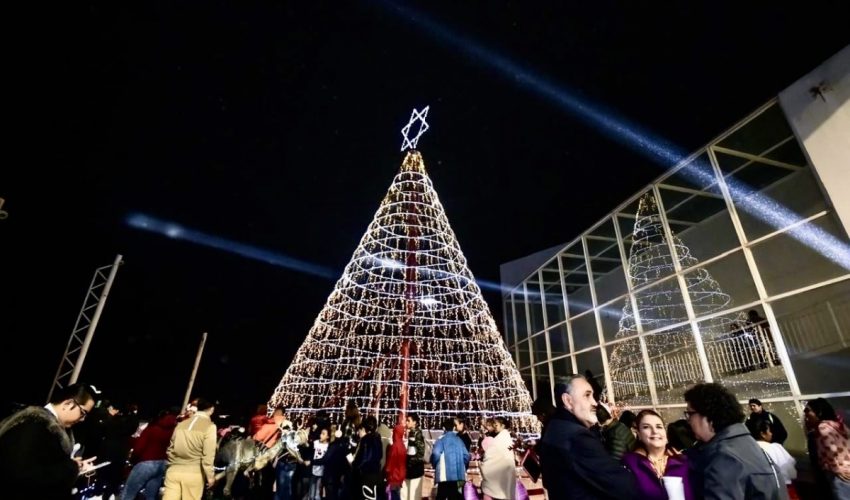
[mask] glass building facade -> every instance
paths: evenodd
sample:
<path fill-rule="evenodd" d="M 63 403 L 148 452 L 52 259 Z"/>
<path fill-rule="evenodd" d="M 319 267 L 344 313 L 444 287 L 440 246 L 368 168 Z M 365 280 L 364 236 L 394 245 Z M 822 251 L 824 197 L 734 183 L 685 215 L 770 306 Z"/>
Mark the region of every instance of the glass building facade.
<path fill-rule="evenodd" d="M 786 422 L 791 449 L 802 450 L 805 446 L 800 421 L 805 400 L 825 396 L 837 407 L 850 408 L 850 268 L 847 261 L 848 233 L 830 202 L 802 144 L 796 137 L 777 99 L 767 104 L 626 201 L 570 243 L 535 257 L 535 269 L 529 273 L 528 259 L 503 265 L 503 332 L 508 347 L 534 398 L 551 396 L 556 377 L 589 371 L 604 389 L 608 401 L 619 407 L 658 409 L 668 423 L 682 417 L 684 391 L 696 382 L 713 381 L 729 386 L 743 403 L 753 396 Z M 505 279 L 512 266 L 522 270 L 523 279 Z"/>

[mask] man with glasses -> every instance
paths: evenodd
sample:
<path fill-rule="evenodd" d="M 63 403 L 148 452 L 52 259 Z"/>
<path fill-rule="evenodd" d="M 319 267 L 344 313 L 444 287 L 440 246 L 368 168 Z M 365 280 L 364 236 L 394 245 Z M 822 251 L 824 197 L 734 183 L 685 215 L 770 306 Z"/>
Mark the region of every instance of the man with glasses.
<path fill-rule="evenodd" d="M 706 499 L 750 499 L 783 500 L 788 498 L 784 479 L 755 441 L 743 423 L 744 413 L 734 394 L 720 384 L 704 383 L 693 386 L 683 394 L 688 407 L 684 413 L 696 437 L 703 445 L 688 453 L 690 464 L 695 473 L 691 475 L 697 483 L 695 491 L 702 490 L 702 496 Z"/>
<path fill-rule="evenodd" d="M 24 499 L 72 499 L 72 489 L 79 474 L 89 468 L 95 457 L 86 461 L 72 457 L 75 445 L 67 430 L 85 418 L 95 405 L 94 392 L 88 385 L 74 384 L 55 392 L 50 402 L 43 407 L 33 406 L 22 409 L 0 423 L 0 479 L 4 498 L 11 500 Z"/>

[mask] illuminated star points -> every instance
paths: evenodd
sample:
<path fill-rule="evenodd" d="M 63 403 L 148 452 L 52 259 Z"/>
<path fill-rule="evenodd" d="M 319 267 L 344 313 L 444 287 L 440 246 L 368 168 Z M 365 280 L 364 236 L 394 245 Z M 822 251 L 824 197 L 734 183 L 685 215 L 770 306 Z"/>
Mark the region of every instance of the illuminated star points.
<path fill-rule="evenodd" d="M 401 131 L 404 138 L 401 150 L 402 152 L 409 148 L 410 149 L 415 150 L 419 139 L 429 128 L 429 126 L 425 120 L 429 110 L 429 106 L 427 106 L 421 111 L 419 111 L 414 108 L 409 121 Z M 422 122 L 416 134 L 412 139 L 408 137 L 412 125 L 418 121 Z"/>

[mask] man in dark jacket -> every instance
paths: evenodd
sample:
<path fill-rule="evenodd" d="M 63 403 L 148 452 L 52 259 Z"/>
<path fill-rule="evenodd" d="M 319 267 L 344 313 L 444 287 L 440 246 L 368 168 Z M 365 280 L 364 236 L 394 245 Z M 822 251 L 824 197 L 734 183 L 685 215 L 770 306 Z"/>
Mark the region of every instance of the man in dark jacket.
<path fill-rule="evenodd" d="M 685 392 L 684 397 L 687 403 L 685 414 L 697 438 L 703 445 L 689 452 L 689 464 L 695 473 L 692 477 L 703 482 L 702 487 L 696 486 L 695 490 L 707 500 L 720 499 L 750 499 L 783 500 L 789 498 L 781 474 L 777 471 L 743 424 L 744 414 L 735 396 L 721 385 L 714 383 L 696 384 Z"/>
<path fill-rule="evenodd" d="M 745 422 L 746 426 L 753 436 L 757 437 L 760 433 L 758 429 L 760 421 L 768 421 L 771 427 L 772 437 L 772 442 L 776 442 L 783 445 L 787 439 L 788 434 L 781 420 L 774 414 L 764 409 L 760 400 L 754 398 L 749 400 L 749 406 L 751 413 Z"/>
<path fill-rule="evenodd" d="M 597 424 L 596 405 L 591 385 L 580 375 L 571 375 L 557 381 L 554 389 L 557 406 L 555 413 L 548 424 L 546 432 L 537 450 L 541 461 L 544 486 L 548 492 L 548 497 L 553 500 L 610 499 L 626 500 L 633 497 L 634 478 L 630 472 L 609 455 L 600 439 L 589 429 Z"/>
<path fill-rule="evenodd" d="M 43 407 L 32 406 L 23 409 L 0 422 L 0 480 L 3 498 L 9 500 L 28 499 L 51 500 L 72 498 L 72 487 L 81 472 L 91 465 L 71 457 L 75 446 L 66 430 L 84 419 L 94 406 L 93 392 L 87 385 L 73 384 L 55 393 L 50 403 Z"/>

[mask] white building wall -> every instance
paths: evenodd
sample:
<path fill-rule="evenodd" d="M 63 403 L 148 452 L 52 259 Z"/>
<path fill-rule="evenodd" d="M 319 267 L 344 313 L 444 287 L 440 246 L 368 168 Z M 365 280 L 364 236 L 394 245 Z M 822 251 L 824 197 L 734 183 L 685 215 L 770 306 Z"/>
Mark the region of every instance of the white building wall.
<path fill-rule="evenodd" d="M 846 234 L 850 232 L 850 46 L 848 46 L 779 94 L 779 101 L 789 123 L 818 177 L 825 196 L 833 206 Z"/>

